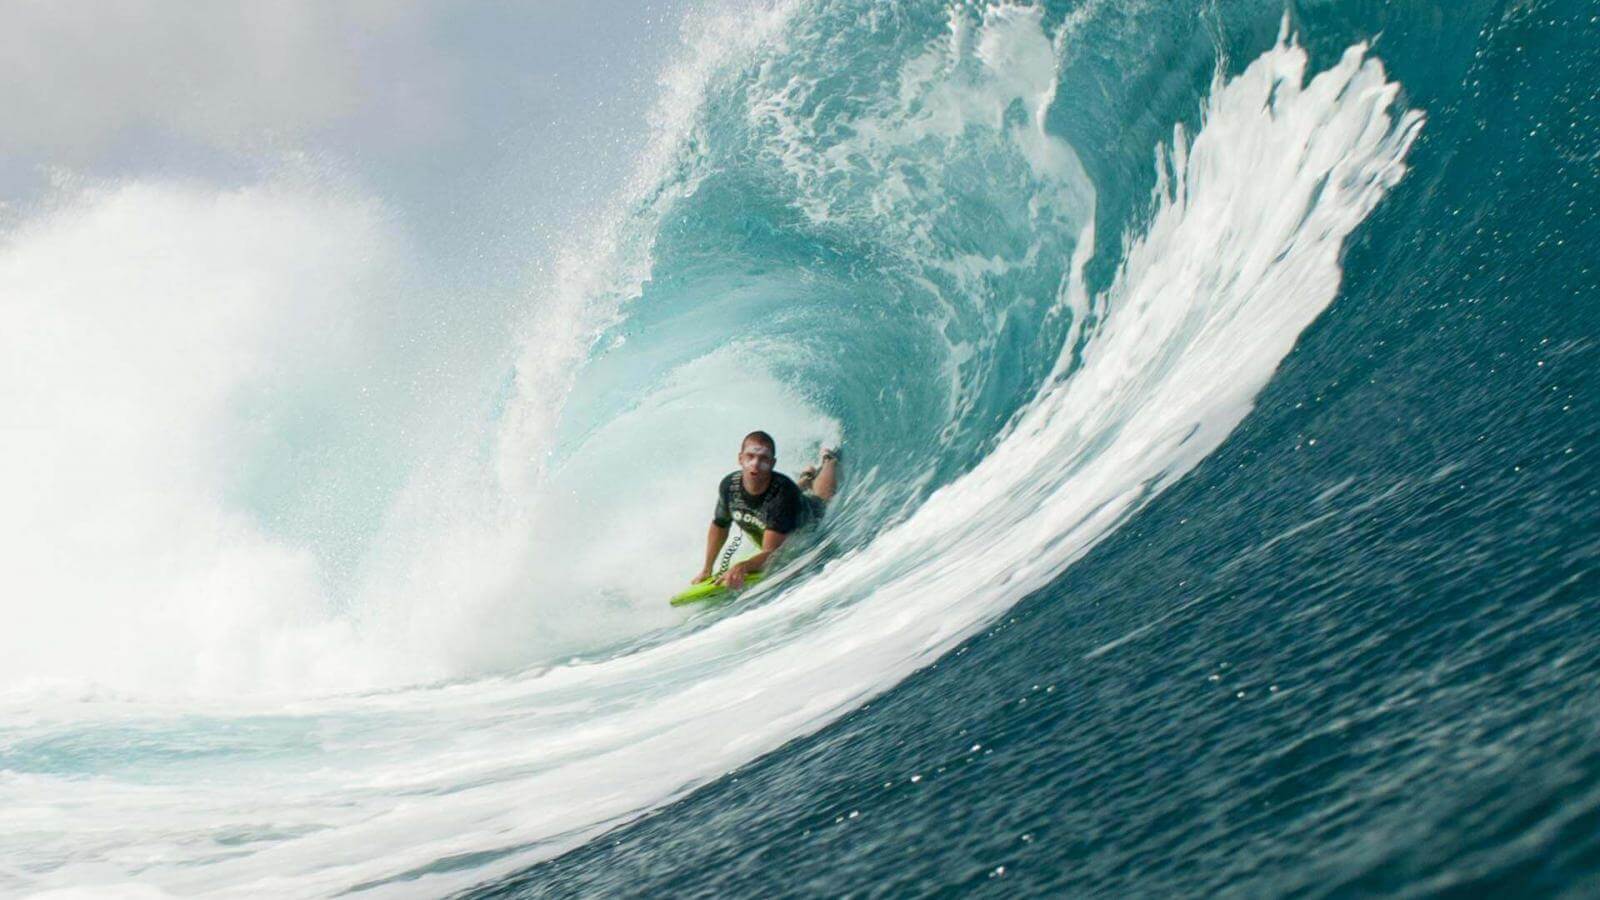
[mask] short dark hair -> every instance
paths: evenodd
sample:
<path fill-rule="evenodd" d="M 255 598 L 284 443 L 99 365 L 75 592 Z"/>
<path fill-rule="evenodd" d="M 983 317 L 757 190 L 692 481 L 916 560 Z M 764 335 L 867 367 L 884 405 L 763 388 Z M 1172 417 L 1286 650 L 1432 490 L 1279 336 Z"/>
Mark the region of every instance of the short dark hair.
<path fill-rule="evenodd" d="M 740 445 L 742 453 L 743 446 L 747 443 L 752 441 L 756 441 L 768 447 L 771 451 L 774 458 L 776 458 L 776 445 L 774 440 L 766 431 L 757 430 L 749 433 L 742 440 Z"/>

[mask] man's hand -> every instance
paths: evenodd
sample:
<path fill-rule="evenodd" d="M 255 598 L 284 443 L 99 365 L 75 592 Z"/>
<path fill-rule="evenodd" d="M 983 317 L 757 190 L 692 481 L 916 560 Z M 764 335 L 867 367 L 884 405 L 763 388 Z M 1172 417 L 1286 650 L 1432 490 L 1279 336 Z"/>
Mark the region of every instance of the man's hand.
<path fill-rule="evenodd" d="M 731 589 L 737 590 L 742 588 L 746 579 L 747 569 L 746 563 L 742 562 L 733 564 L 719 580 L 720 583 Z"/>
<path fill-rule="evenodd" d="M 690 584 L 692 585 L 707 581 L 711 578 L 711 571 L 710 566 L 702 569 L 699 573 L 692 578 Z"/>

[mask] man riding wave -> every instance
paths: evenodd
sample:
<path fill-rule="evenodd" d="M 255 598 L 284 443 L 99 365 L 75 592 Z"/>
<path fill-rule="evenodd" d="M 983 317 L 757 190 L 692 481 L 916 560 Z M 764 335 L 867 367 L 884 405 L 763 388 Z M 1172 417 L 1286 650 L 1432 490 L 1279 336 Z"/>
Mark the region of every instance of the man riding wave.
<path fill-rule="evenodd" d="M 737 459 L 740 469 L 724 477 L 718 487 L 718 500 L 707 537 L 704 566 L 691 583 L 701 583 L 712 577 L 714 564 L 729 535 L 731 525 L 735 523 L 762 549 L 757 554 L 730 566 L 716 581 L 734 590 L 743 587 L 747 575 L 764 570 L 776 552 L 794 531 L 820 520 L 837 488 L 838 453 L 824 447 L 818 464 L 805 468 L 798 483 L 773 469 L 776 462 L 776 443 L 765 431 L 754 431 L 744 437 Z"/>

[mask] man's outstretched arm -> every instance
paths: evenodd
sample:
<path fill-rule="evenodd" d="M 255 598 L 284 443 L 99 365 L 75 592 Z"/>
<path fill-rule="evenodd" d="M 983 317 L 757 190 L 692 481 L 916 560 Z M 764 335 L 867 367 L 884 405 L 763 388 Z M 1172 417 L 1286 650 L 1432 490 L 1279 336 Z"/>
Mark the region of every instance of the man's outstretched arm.
<path fill-rule="evenodd" d="M 710 526 L 708 532 L 703 569 L 693 578 L 691 583 L 696 583 L 706 580 L 711 577 L 711 573 L 718 554 L 722 548 L 729 534 L 729 527 L 720 525 L 713 522 Z"/>

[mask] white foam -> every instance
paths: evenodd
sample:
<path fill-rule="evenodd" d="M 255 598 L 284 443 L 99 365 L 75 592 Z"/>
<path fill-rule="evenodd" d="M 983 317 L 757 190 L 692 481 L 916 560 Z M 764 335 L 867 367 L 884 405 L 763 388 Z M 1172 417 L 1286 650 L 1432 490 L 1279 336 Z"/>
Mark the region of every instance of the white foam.
<path fill-rule="evenodd" d="M 361 362 L 365 353 L 362 297 L 379 288 L 385 268 L 395 266 L 396 243 L 377 208 L 360 200 L 270 186 L 221 193 L 189 185 L 141 183 L 74 193 L 51 213 L 8 234 L 0 248 L 0 428 L 0 554 L 5 559 L 7 628 L 0 630 L 0 686 L 12 687 L 20 679 L 94 681 L 127 688 L 177 683 L 222 693 L 264 681 L 287 687 L 315 680 L 347 628 L 328 616 L 317 566 L 306 548 L 277 540 L 226 500 L 231 466 L 239 464 L 240 398 L 270 388 L 291 371 L 304 378 Z"/>

